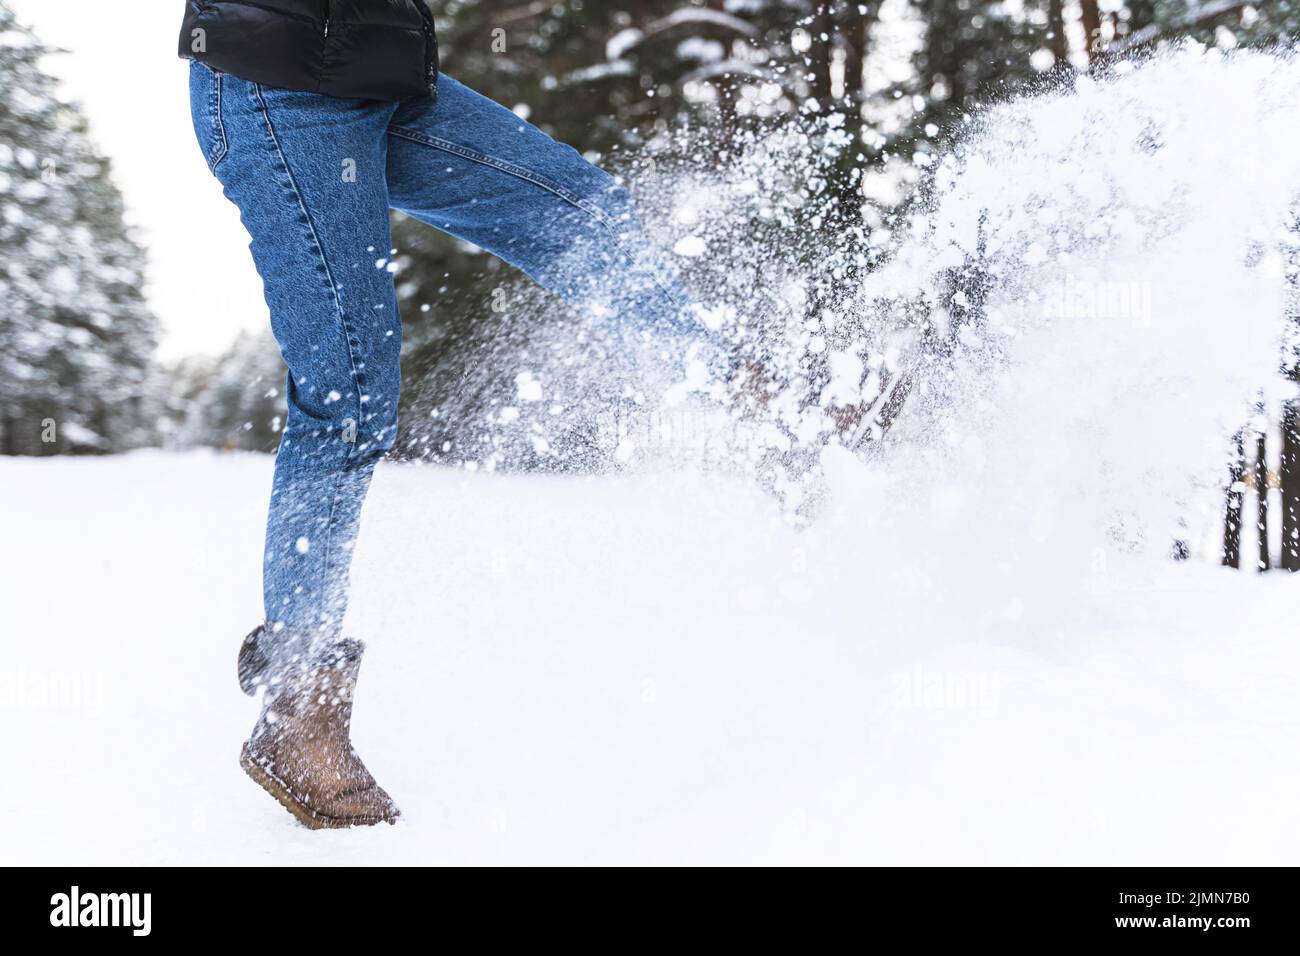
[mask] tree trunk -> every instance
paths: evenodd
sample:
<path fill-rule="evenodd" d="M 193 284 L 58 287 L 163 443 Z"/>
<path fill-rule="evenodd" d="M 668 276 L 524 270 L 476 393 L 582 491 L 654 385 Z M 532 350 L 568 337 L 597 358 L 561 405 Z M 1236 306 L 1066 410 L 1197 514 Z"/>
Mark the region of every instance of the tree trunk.
<path fill-rule="evenodd" d="M 1289 571 L 1300 570 L 1300 410 L 1300 405 L 1294 402 L 1287 402 L 1284 407 L 1282 422 L 1282 448 L 1280 466 L 1281 506 L 1281 529 L 1282 539 L 1280 559 L 1280 566 Z"/>
<path fill-rule="evenodd" d="M 719 76 L 713 83 L 718 92 L 718 101 L 719 119 L 724 135 L 724 141 L 730 141 L 738 125 L 737 99 L 737 81 L 733 78 L 725 79 Z M 718 40 L 725 45 L 726 51 L 725 56 L 731 56 L 730 46 L 733 35 L 729 32 L 723 31 Z M 708 0 L 707 7 L 720 12 L 726 12 L 726 0 Z"/>
<path fill-rule="evenodd" d="M 1262 572 L 1270 569 L 1271 565 L 1268 526 L 1268 472 L 1266 452 L 1266 431 L 1260 431 L 1256 444 L 1255 481 L 1257 500 L 1257 517 L 1256 521 L 1258 557 L 1257 569 Z"/>
<path fill-rule="evenodd" d="M 873 12 L 861 13 L 856 6 L 850 4 L 842 29 L 842 34 L 846 48 L 845 79 L 845 96 L 854 106 L 856 125 L 860 126 L 861 113 L 865 87 L 865 61 L 868 44 L 870 27 L 875 18 Z"/>
<path fill-rule="evenodd" d="M 833 57 L 834 33 L 834 23 L 829 8 L 829 0 L 825 0 L 818 8 L 810 26 L 811 46 L 809 52 L 811 94 L 823 112 L 829 108 L 832 99 L 831 64 Z"/>
<path fill-rule="evenodd" d="M 1227 567 L 1240 568 L 1240 545 L 1245 469 L 1244 436 L 1240 431 L 1234 438 L 1235 454 L 1229 470 L 1229 479 L 1225 497 L 1225 514 L 1222 564 Z"/>
<path fill-rule="evenodd" d="M 1090 64 L 1101 57 L 1103 53 L 1101 35 L 1101 21 L 1098 0 L 1081 0 L 1081 21 L 1085 35 L 1085 46 Z"/>
<path fill-rule="evenodd" d="M 1065 32 L 1063 10 L 1063 0 L 1049 0 L 1048 9 L 1048 48 L 1054 54 L 1056 68 L 1060 68 L 1068 64 L 1068 40 Z"/>
<path fill-rule="evenodd" d="M 837 189 L 847 225 L 860 225 L 862 197 L 860 180 L 853 176 L 853 172 L 861 167 L 858 158 L 863 148 L 862 135 L 864 126 L 863 107 L 866 86 L 865 67 L 871 27 L 877 15 L 873 7 L 862 13 L 857 5 L 851 3 L 839 10 L 839 34 L 846 50 L 845 72 L 846 132 L 852 137 L 853 145 L 839 163 Z"/>

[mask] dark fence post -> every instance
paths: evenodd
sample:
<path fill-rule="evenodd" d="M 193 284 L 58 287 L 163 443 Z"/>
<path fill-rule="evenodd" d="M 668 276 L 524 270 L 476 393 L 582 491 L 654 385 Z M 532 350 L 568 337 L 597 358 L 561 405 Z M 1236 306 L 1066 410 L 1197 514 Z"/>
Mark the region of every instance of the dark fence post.
<path fill-rule="evenodd" d="M 1244 440 L 1242 431 L 1234 435 L 1235 455 L 1230 466 L 1228 484 L 1225 501 L 1225 516 L 1222 564 L 1227 567 L 1238 568 L 1240 564 L 1240 537 L 1244 491 L 1245 465 Z"/>

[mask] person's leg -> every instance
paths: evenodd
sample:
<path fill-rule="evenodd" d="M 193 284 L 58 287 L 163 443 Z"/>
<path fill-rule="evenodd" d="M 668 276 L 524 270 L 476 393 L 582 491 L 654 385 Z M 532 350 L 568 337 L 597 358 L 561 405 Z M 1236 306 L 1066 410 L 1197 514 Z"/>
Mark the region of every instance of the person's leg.
<path fill-rule="evenodd" d="M 694 316 L 681 284 L 648 241 L 627 190 L 569 146 L 557 142 L 510 111 L 443 74 L 437 100 L 410 98 L 399 104 L 389 128 L 388 182 L 392 206 L 426 223 L 495 254 L 570 302 L 604 318 L 602 330 L 618 337 L 620 346 L 633 350 L 672 341 L 719 373 L 726 367 L 723 345 Z"/>
<path fill-rule="evenodd" d="M 239 207 L 264 286 L 274 332 L 287 366 L 287 420 L 277 457 L 264 554 L 265 650 L 293 655 L 306 650 L 304 641 L 328 644 L 338 640 L 347 598 L 349 567 L 362 504 L 375 463 L 393 443 L 398 403 L 401 326 L 388 259 L 391 243 L 386 182 L 387 128 L 395 105 L 276 90 L 219 74 L 195 63 L 192 82 L 198 124 L 207 104 L 221 141 L 208 157 L 229 198 Z"/>
<path fill-rule="evenodd" d="M 264 286 L 274 332 L 289 370 L 286 388 L 288 414 L 276 464 L 264 559 L 265 624 L 248 637 L 239 653 L 239 680 L 246 694 L 265 688 L 262 713 L 240 756 L 248 775 L 308 827 L 338 827 L 393 822 L 400 812 L 354 752 L 350 739 L 351 704 L 363 646 L 339 634 L 347 598 L 348 572 L 362 504 L 374 464 L 392 444 L 397 412 L 401 329 L 391 274 L 386 267 L 390 244 L 386 174 L 386 131 L 393 106 L 271 89 L 191 65 L 191 101 L 195 128 L 209 165 L 240 212 Z"/>

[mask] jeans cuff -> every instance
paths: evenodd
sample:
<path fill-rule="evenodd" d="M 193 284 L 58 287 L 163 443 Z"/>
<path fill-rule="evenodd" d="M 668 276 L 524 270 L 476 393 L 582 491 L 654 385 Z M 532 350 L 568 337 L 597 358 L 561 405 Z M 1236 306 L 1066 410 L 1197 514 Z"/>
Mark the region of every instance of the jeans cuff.
<path fill-rule="evenodd" d="M 265 661 L 268 676 L 271 680 L 280 679 L 329 667 L 334 667 L 360 660 L 366 646 L 362 641 L 319 630 L 296 628 L 280 628 L 264 627 L 258 638 L 258 652 Z"/>

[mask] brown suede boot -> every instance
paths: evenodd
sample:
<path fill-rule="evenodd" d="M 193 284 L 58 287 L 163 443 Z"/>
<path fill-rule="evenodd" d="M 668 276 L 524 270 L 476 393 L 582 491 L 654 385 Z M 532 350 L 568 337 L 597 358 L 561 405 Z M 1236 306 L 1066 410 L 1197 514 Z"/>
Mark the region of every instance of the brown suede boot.
<path fill-rule="evenodd" d="M 259 686 L 266 686 L 263 712 L 241 753 L 241 765 L 247 774 L 302 823 L 311 829 L 363 826 L 395 822 L 400 812 L 387 793 L 380 788 L 352 747 L 350 737 L 352 702 L 363 646 L 357 641 L 344 641 L 322 663 L 290 670 L 285 677 L 268 677 L 269 662 L 257 653 L 256 631 L 241 649 L 239 665 L 240 684 L 250 694 Z"/>

